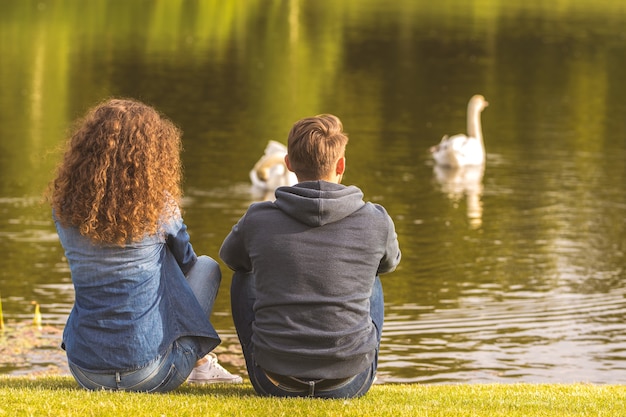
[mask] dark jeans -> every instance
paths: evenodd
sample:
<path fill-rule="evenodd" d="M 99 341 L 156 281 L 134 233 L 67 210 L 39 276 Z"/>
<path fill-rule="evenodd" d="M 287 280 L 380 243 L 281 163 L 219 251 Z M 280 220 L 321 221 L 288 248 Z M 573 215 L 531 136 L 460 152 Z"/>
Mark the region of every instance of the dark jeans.
<path fill-rule="evenodd" d="M 231 304 L 233 319 L 243 351 L 250 380 L 256 392 L 260 395 L 267 396 L 290 397 L 349 398 L 362 396 L 368 391 L 374 381 L 377 369 L 378 353 L 378 347 L 374 359 L 371 365 L 348 382 L 329 389 L 296 389 L 273 383 L 255 361 L 254 354 L 254 348 L 252 340 L 252 324 L 255 318 L 253 307 L 256 296 L 254 278 L 250 273 L 234 272 L 231 288 Z M 384 318 L 384 303 L 382 287 L 379 277 L 376 276 L 370 299 L 370 315 L 377 330 L 378 345 L 380 345 Z"/>

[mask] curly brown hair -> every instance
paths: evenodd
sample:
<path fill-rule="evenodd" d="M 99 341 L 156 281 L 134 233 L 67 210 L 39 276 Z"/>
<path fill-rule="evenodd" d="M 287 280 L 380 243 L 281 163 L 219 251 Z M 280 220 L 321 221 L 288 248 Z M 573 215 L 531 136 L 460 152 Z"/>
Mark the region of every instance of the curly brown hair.
<path fill-rule="evenodd" d="M 181 194 L 182 169 L 180 160 L 181 144 L 181 132 L 172 122 L 150 106 L 131 99 L 109 99 L 92 108 L 77 124 L 68 141 L 63 159 L 51 184 L 48 193 L 50 202 L 57 218 L 63 226 L 76 226 L 82 234 L 97 243 L 106 243 L 122 245 L 140 240 L 146 236 L 158 233 L 163 219 L 177 209 Z"/>

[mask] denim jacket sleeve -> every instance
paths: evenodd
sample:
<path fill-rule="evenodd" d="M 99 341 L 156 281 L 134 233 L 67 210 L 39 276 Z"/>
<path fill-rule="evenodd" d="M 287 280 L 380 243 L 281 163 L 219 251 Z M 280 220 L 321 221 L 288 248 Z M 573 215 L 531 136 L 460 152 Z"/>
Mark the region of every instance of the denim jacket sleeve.
<path fill-rule="evenodd" d="M 187 227 L 184 223 L 181 217 L 177 217 L 170 220 L 166 228 L 166 244 L 176 260 L 182 271 L 186 275 L 191 268 L 197 261 L 197 256 L 190 242 L 190 237 L 187 231 Z"/>

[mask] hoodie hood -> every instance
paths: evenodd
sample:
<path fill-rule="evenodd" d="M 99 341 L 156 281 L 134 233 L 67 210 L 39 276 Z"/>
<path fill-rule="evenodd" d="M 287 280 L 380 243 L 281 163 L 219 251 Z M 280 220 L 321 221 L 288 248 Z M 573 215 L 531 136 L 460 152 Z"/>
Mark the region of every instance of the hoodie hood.
<path fill-rule="evenodd" d="M 335 222 L 350 215 L 364 206 L 363 195 L 359 188 L 319 180 L 302 182 L 290 187 L 279 187 L 275 192 L 276 199 L 275 204 L 279 209 L 291 217 L 311 227 L 316 227 Z"/>

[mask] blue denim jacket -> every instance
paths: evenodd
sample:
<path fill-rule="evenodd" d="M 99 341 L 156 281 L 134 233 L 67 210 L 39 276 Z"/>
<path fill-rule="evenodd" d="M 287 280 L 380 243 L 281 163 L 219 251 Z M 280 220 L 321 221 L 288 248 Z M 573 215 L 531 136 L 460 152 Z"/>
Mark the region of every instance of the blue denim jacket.
<path fill-rule="evenodd" d="M 140 242 L 122 246 L 95 244 L 73 227 L 63 227 L 52 213 L 58 234 L 69 264 L 75 291 L 75 302 L 63 332 L 63 346 L 71 362 L 85 369 L 93 371 L 129 371 L 143 368 L 165 353 L 177 338 L 195 335 L 198 357 L 202 357 L 220 343 L 220 339 L 186 281 L 184 274 L 195 264 L 197 257 L 190 243 L 187 228 L 179 215 L 166 225 L 164 236 L 148 236 Z"/>

